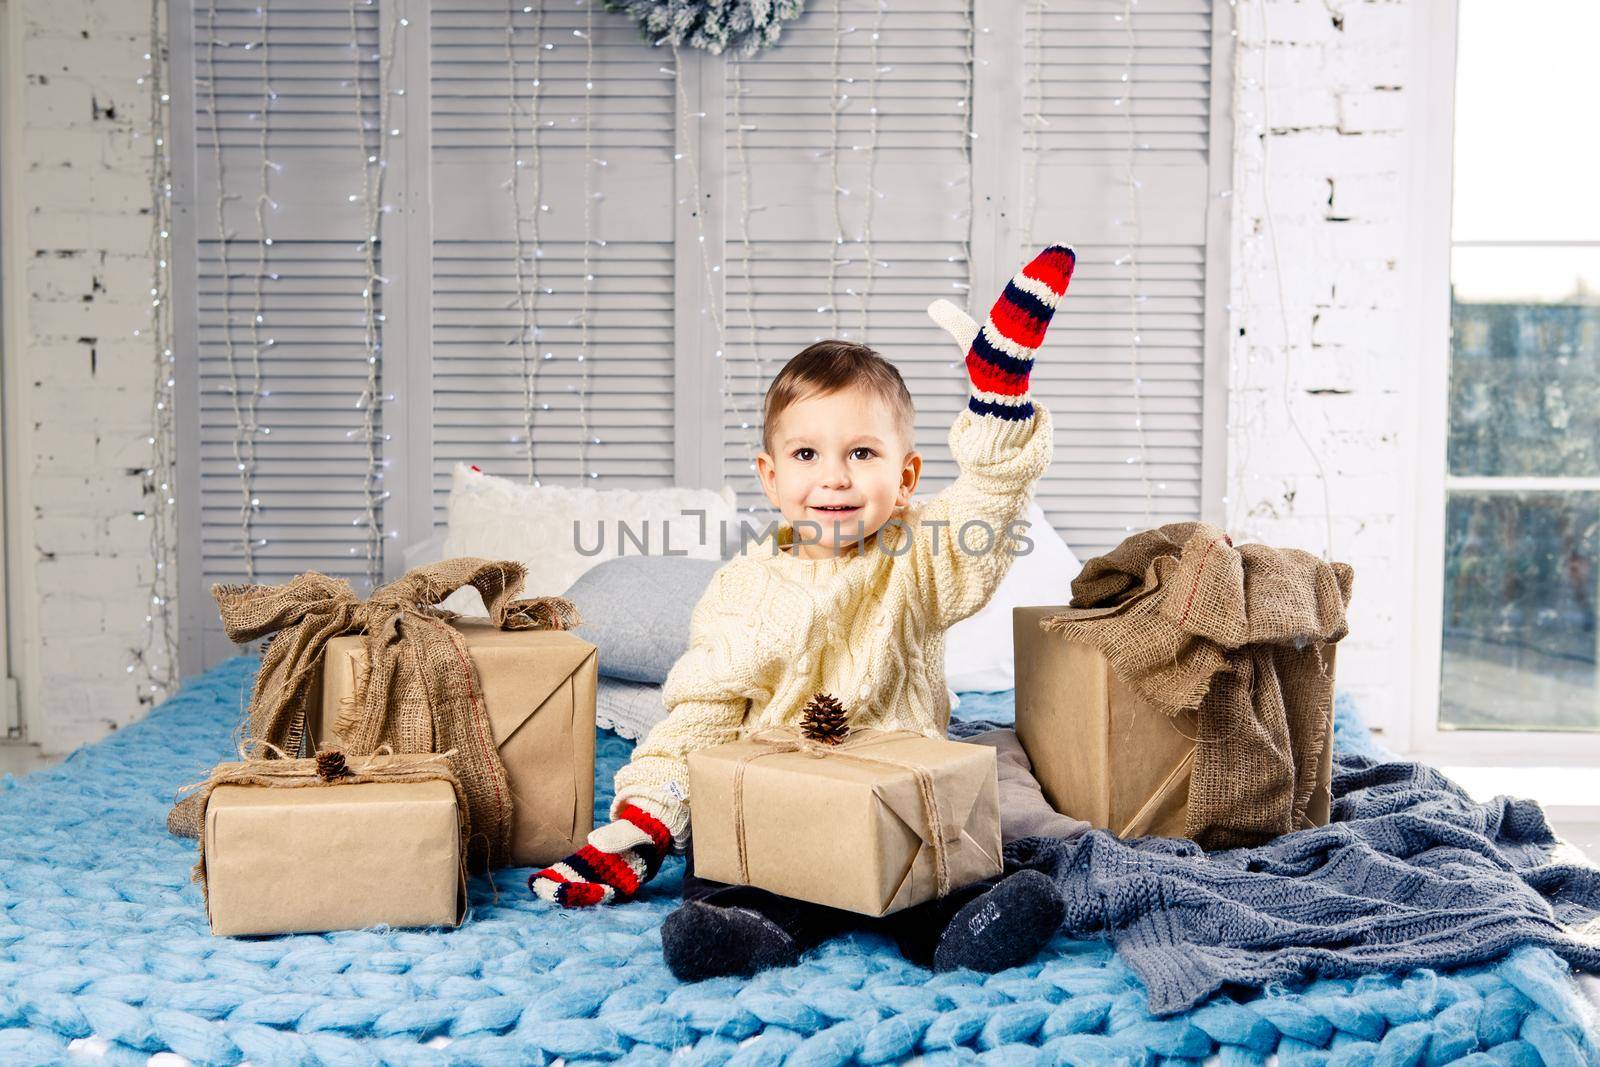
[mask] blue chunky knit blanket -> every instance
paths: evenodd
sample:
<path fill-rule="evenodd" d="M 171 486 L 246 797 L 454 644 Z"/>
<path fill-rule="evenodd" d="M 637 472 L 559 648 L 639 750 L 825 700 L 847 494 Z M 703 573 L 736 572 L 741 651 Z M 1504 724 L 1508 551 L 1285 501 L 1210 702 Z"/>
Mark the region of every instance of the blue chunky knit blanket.
<path fill-rule="evenodd" d="M 257 939 L 214 938 L 208 932 L 198 889 L 188 881 L 195 845 L 167 835 L 163 822 L 175 790 L 229 754 L 229 737 L 247 698 L 255 662 L 241 657 L 198 677 L 142 721 L 23 779 L 0 778 L 0 1064 L 78 1063 L 143 1064 L 155 1053 L 173 1053 L 202 1064 L 665 1064 L 876 1064 L 918 1057 L 923 1064 L 1170 1063 L 1377 1065 L 1600 1064 L 1587 1007 L 1566 964 L 1546 947 L 1521 946 L 1491 963 L 1450 970 L 1418 968 L 1216 996 L 1170 1017 L 1152 1016 L 1139 978 L 1104 938 L 1057 938 L 1035 962 L 1000 974 L 931 974 L 902 960 L 887 939 L 866 931 L 828 943 L 792 967 L 750 978 L 681 985 L 665 969 L 658 940 L 661 921 L 677 902 L 683 860 L 672 858 L 636 902 L 572 913 L 546 906 L 527 893 L 524 870 L 471 884 L 472 916 L 459 930 L 370 930 Z M 602 731 L 597 752 L 597 812 L 606 811 L 612 776 L 632 744 Z M 962 714 L 1008 718 L 1012 694 L 963 694 Z M 1339 752 L 1371 744 L 1363 728 L 1342 709 L 1335 737 Z"/>

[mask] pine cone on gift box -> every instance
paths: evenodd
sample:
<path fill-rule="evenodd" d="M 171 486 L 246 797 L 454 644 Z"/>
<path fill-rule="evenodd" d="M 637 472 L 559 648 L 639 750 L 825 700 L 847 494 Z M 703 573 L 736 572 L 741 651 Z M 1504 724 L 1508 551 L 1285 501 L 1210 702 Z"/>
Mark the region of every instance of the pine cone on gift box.
<path fill-rule="evenodd" d="M 325 781 L 332 781 L 349 773 L 345 757 L 339 750 L 331 749 L 316 753 L 316 768 L 319 778 Z"/>
<path fill-rule="evenodd" d="M 844 740 L 850 729 L 847 720 L 847 711 L 840 701 L 826 693 L 818 692 L 804 708 L 801 720 L 801 731 L 806 738 L 825 744 L 838 744 Z"/>

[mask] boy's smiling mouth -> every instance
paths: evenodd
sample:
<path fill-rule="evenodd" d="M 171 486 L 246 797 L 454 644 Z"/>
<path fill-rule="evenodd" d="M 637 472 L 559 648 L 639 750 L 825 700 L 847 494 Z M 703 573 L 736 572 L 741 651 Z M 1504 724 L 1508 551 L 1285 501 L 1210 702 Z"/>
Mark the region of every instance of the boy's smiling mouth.
<path fill-rule="evenodd" d="M 860 510 L 860 506 L 852 505 L 834 505 L 830 506 L 812 506 L 812 510 L 816 510 L 826 512 L 832 514 L 847 514 Z"/>

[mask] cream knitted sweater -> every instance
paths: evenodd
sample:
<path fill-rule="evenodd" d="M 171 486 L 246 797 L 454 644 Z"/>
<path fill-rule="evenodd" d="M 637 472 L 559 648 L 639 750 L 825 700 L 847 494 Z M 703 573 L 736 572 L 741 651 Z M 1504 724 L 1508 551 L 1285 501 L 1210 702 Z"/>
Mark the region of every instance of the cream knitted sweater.
<path fill-rule="evenodd" d="M 690 647 L 671 669 L 662 688 L 668 715 L 638 744 L 630 762 L 616 773 L 611 819 L 628 800 L 662 818 L 681 852 L 689 837 L 688 754 L 766 727 L 796 724 L 806 703 L 819 691 L 833 694 L 847 707 L 853 727 L 908 730 L 943 738 L 951 714 L 944 665 L 945 630 L 985 606 L 1011 564 L 1014 542 L 1037 480 L 1052 460 L 1051 414 L 1035 400 L 1031 418 L 1002 419 L 962 409 L 947 438 L 960 473 L 954 482 L 924 504 L 912 503 L 902 514 L 845 554 L 813 561 L 789 553 L 796 531 L 784 522 L 776 537 L 752 543 L 717 571 L 692 613 Z"/>

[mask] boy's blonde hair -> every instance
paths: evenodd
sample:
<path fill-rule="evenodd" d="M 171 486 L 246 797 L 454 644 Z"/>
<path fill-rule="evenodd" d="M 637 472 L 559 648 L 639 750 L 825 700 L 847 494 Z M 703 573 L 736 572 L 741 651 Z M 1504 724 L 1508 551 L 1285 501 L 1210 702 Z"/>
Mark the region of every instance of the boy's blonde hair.
<path fill-rule="evenodd" d="M 914 447 L 915 407 L 910 393 L 897 368 L 868 346 L 851 342 L 830 339 L 814 343 L 792 357 L 772 381 L 765 395 L 762 434 L 763 449 L 773 454 L 772 431 L 779 415 L 791 405 L 815 395 L 827 395 L 847 387 L 859 387 L 882 398 L 890 408 L 908 450 Z"/>

